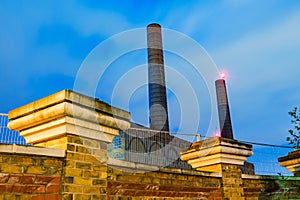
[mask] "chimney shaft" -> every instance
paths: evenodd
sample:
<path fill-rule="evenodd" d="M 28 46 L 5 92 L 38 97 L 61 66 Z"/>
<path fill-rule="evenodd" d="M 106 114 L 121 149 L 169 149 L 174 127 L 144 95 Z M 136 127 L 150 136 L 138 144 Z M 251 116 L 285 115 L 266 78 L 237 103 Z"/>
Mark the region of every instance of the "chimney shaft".
<path fill-rule="evenodd" d="M 161 26 L 158 24 L 151 24 L 147 26 L 147 33 L 148 55 L 148 79 L 149 101 L 150 125 L 151 130 L 152 129 L 165 131 L 169 131 L 168 110 L 167 106 L 166 89 L 164 67 L 164 62 L 162 44 Z"/>
<path fill-rule="evenodd" d="M 223 79 L 219 79 L 215 81 L 216 90 L 217 98 L 218 110 L 221 135 L 220 136 L 222 137 L 229 138 L 233 139 L 233 134 L 231 120 L 229 107 L 227 94 L 225 80 Z"/>

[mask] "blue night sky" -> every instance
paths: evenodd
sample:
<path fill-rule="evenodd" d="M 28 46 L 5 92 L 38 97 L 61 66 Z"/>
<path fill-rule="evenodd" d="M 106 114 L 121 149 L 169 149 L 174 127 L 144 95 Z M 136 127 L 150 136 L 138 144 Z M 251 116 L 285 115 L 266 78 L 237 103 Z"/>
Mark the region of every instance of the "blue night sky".
<path fill-rule="evenodd" d="M 241 140 L 277 144 L 287 144 L 285 140 L 291 122 L 287 113 L 295 106 L 300 106 L 299 78 L 300 70 L 300 1 L 272 0 L 261 1 L 257 0 L 189 1 L 108 1 L 84 0 L 80 1 L 36 0 L 1 0 L 0 5 L 0 78 L 2 82 L 0 97 L 0 113 L 6 113 L 15 108 L 64 89 L 74 89 L 74 83 L 81 65 L 84 60 L 97 45 L 115 34 L 135 28 L 144 28 L 150 23 L 156 22 L 167 28 L 183 33 L 198 42 L 209 54 L 218 68 L 228 71 L 227 87 L 235 138 Z M 124 95 L 128 98 L 125 90 L 115 95 L 116 100 L 111 100 L 111 90 L 120 78 L 136 65 L 145 65 L 147 61 L 147 52 L 142 50 L 121 57 L 112 63 L 98 87 L 94 96 L 114 105 L 130 111 L 132 115 L 132 120 L 145 125 L 148 124 L 148 115 L 147 88 L 144 84 L 137 90 L 130 93 L 129 103 L 120 102 Z M 209 101 L 209 95 L 204 86 L 200 85 L 196 92 L 198 97 L 204 100 L 200 103 L 200 127 L 193 132 L 206 133 L 211 116 Z M 179 103 L 174 91 L 168 91 L 171 125 L 172 131 L 191 132 L 189 128 L 178 129 L 181 111 L 178 107 Z M 171 53 L 165 53 L 165 63 L 172 68 L 175 58 Z M 180 64 L 182 69 L 190 69 L 189 63 L 182 61 L 175 62 Z M 189 77 L 190 72 L 185 77 L 192 82 L 193 77 Z M 168 84 L 171 75 L 166 74 Z M 186 108 L 191 112 L 196 108 Z M 197 92 L 203 90 L 203 95 Z M 217 119 L 211 119 L 215 124 Z M 191 116 L 190 121 L 195 120 Z"/>

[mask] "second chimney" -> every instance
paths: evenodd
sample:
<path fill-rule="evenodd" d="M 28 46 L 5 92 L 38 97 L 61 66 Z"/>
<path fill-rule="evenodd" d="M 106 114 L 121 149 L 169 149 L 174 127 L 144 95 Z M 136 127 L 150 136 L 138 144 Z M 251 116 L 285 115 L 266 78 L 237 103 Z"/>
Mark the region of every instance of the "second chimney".
<path fill-rule="evenodd" d="M 217 98 L 218 109 L 220 128 L 220 136 L 222 137 L 229 138 L 233 139 L 233 134 L 231 120 L 229 107 L 227 94 L 225 80 L 223 79 L 219 79 L 215 81 L 216 90 Z"/>
<path fill-rule="evenodd" d="M 164 62 L 162 44 L 161 25 L 154 23 L 147 26 L 147 33 L 148 55 L 148 79 L 149 101 L 150 125 L 151 130 L 152 129 L 165 131 L 169 131 L 169 125 L 166 92 L 165 76 L 164 69 Z"/>

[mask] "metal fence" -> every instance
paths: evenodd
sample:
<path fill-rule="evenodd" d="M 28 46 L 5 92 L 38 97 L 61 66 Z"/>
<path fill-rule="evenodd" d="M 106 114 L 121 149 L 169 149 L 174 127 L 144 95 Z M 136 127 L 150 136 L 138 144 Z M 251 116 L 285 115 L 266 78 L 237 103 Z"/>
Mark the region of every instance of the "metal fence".
<path fill-rule="evenodd" d="M 20 136 L 18 132 L 10 130 L 7 126 L 8 122 L 9 122 L 8 118 L 8 114 L 6 114 L 0 113 L 0 143 L 3 144 L 13 144 L 26 145 L 26 142 L 24 138 Z"/>
<path fill-rule="evenodd" d="M 247 161 L 254 164 L 255 174 L 262 175 L 293 175 L 284 167 L 279 166 L 278 158 L 287 155 L 287 153 L 293 150 L 292 147 L 276 145 L 261 144 L 259 143 L 245 142 L 253 145 L 253 156 L 249 157 Z M 7 126 L 8 122 L 8 115 L 0 113 L 0 144 L 12 144 L 27 145 L 25 139 L 20 136 L 18 132 L 10 130 Z M 131 153 L 126 146 L 126 142 L 128 146 L 130 137 L 125 137 L 125 135 L 121 133 L 120 136 L 115 138 L 109 149 L 109 155 L 112 157 L 119 156 L 118 159 L 129 159 L 130 156 L 126 155 Z M 197 134 L 190 139 L 191 142 L 197 142 Z M 178 144 L 174 146 L 179 146 L 180 141 L 184 141 L 181 139 L 176 139 Z M 187 140 L 184 144 L 189 142 Z M 200 139 L 205 139 L 204 137 Z M 145 144 L 147 142 L 143 141 Z M 184 138 L 187 139 L 188 137 Z"/>
<path fill-rule="evenodd" d="M 279 164 L 278 159 L 280 157 L 286 156 L 289 152 L 293 150 L 293 148 L 291 147 L 280 146 L 274 145 L 256 144 L 252 144 L 253 146 L 253 156 L 249 157 L 246 161 L 253 163 L 255 168 L 255 174 L 262 175 L 282 175 L 289 176 L 293 175 L 292 173 L 288 171 L 285 167 L 281 167 Z"/>
<path fill-rule="evenodd" d="M 143 131 L 137 131 L 133 129 L 121 134 L 113 139 L 113 143 L 109 145 L 109 157 L 124 160 L 135 162 L 139 162 L 147 164 L 158 165 L 160 160 L 164 160 L 165 161 L 168 156 L 163 156 L 159 154 L 152 153 L 150 156 L 150 151 L 144 149 L 150 149 L 146 146 L 151 146 L 151 142 L 153 142 L 153 139 L 143 136 Z M 254 166 L 254 171 L 256 175 L 289 176 L 294 175 L 287 170 L 279 165 L 278 158 L 286 155 L 294 149 L 288 146 L 284 146 L 267 144 L 248 142 L 242 141 L 240 142 L 247 143 L 253 145 L 253 156 L 249 157 L 247 160 L 248 163 L 252 163 Z M 171 158 L 176 162 L 170 162 L 164 166 L 168 166 L 178 168 L 186 168 L 187 166 L 180 164 L 175 158 L 180 158 L 179 151 Z M 186 145 L 176 150 L 184 149 L 183 147 L 191 143 L 182 139 L 176 139 L 176 143 L 173 143 L 172 146 L 180 146 L 179 144 L 182 142 Z M 140 144 L 137 143 L 133 146 L 140 147 L 136 149 L 130 149 L 129 147 L 132 142 L 134 137 L 141 139 Z M 193 134 L 195 135 L 189 134 L 193 137 L 182 137 L 189 140 L 191 142 L 195 142 L 199 140 L 197 136 L 200 134 Z M 136 154 L 137 149 L 139 149 L 145 154 Z M 148 131 L 152 132 L 154 130 L 146 130 L 147 134 L 145 135 L 151 135 Z M 171 152 L 170 149 L 166 148 L 167 146 L 162 148 L 167 150 L 167 152 Z M 183 134 L 174 133 L 174 135 L 185 135 Z M 201 137 L 201 139 L 206 139 L 209 137 Z M 160 144 L 164 142 L 159 142 Z"/>

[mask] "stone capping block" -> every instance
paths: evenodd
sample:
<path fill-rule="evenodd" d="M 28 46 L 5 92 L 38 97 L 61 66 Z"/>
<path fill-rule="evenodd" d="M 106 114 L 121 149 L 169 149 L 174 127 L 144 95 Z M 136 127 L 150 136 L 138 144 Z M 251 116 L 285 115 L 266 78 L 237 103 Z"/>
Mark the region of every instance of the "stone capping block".
<path fill-rule="evenodd" d="M 286 169 L 295 174 L 300 172 L 300 150 L 296 150 L 296 151 L 289 152 L 287 156 L 282 157 L 278 158 L 278 159 L 280 166 L 286 167 Z"/>
<path fill-rule="evenodd" d="M 41 110 L 54 105 L 58 104 L 62 102 L 71 102 L 75 104 L 82 105 L 90 109 L 103 112 L 104 113 L 113 116 L 128 120 L 130 119 L 130 113 L 128 112 L 112 106 L 106 103 L 94 98 L 75 92 L 71 90 L 63 90 L 61 91 L 56 93 L 49 96 L 23 106 L 9 112 L 8 116 L 9 120 L 12 120 L 23 116 L 28 115 L 38 110 Z"/>
<path fill-rule="evenodd" d="M 129 119 L 130 121 L 130 113 L 126 111 L 113 107 L 103 102 L 69 90 L 65 90 L 36 101 L 16 109 L 9 112 L 8 117 L 10 121 L 8 124 L 9 129 L 20 131 L 51 121 L 67 116 L 69 116 L 75 119 L 80 119 L 91 122 L 97 124 L 101 124 L 105 126 L 110 127 L 121 130 L 128 129 L 130 126 Z"/>
<path fill-rule="evenodd" d="M 107 163 L 108 163 L 109 166 L 114 167 L 128 168 L 132 170 L 143 171 L 149 172 L 152 171 L 157 171 L 167 173 L 179 174 L 190 175 L 196 175 L 201 176 L 214 177 L 221 178 L 222 176 L 222 174 L 218 172 L 203 172 L 199 171 L 182 169 L 178 168 L 174 168 L 160 167 L 152 165 L 149 165 L 137 163 L 121 160 L 110 158 L 109 158 Z"/>
<path fill-rule="evenodd" d="M 214 137 L 209 139 L 197 142 L 192 144 L 185 152 L 181 152 L 181 160 L 187 161 L 193 168 L 201 171 L 205 171 L 216 172 L 219 170 L 212 167 L 218 164 L 224 163 L 238 165 L 243 165 L 247 157 L 252 156 L 253 154 L 252 149 L 252 145 L 240 142 L 236 140 L 227 138 L 218 137 Z"/>
<path fill-rule="evenodd" d="M 250 144 L 242 143 L 236 140 L 232 139 L 225 138 L 219 137 L 214 137 L 209 139 L 193 143 L 186 151 L 187 152 L 197 151 L 201 149 L 208 149 L 222 145 L 222 146 L 235 147 L 239 149 L 246 150 L 252 149 L 252 145 Z"/>
<path fill-rule="evenodd" d="M 61 149 L 49 148 L 42 147 L 24 146 L 14 144 L 10 145 L 2 144 L 0 146 L 0 151 L 1 153 L 18 154 L 34 155 L 43 156 L 56 157 L 61 158 L 65 157 L 66 153 L 65 150 Z"/>
<path fill-rule="evenodd" d="M 220 153 L 222 153 L 234 155 L 249 156 L 253 155 L 252 151 L 252 145 L 239 142 L 239 141 L 231 139 L 218 137 L 213 137 L 215 138 L 212 138 L 194 143 L 184 152 L 181 152 L 181 159 L 185 160 L 194 159 L 201 157 L 203 157 Z"/>
<path fill-rule="evenodd" d="M 284 156 L 277 159 L 279 160 L 277 161 L 282 162 L 294 159 L 299 159 L 299 164 L 300 162 L 300 150 L 296 150 L 296 151 L 289 152 L 287 156 Z"/>
<path fill-rule="evenodd" d="M 264 180 L 278 180 L 282 179 L 283 180 L 296 181 L 300 181 L 300 177 L 294 176 L 276 176 L 260 175 L 254 175 L 242 174 L 242 179 L 247 179 Z"/>
<path fill-rule="evenodd" d="M 87 137 L 110 143 L 115 136 L 119 134 L 119 130 L 126 130 L 130 128 L 130 113 L 126 111 L 110 106 L 110 105 L 93 98 L 68 90 L 64 90 L 16 109 L 9 112 L 8 116 L 10 121 L 8 124 L 8 128 L 20 132 L 20 135 L 24 137 L 27 143 L 35 145 L 34 144 L 52 140 L 58 138 L 64 137 L 68 134 L 72 134 L 80 136 Z"/>

